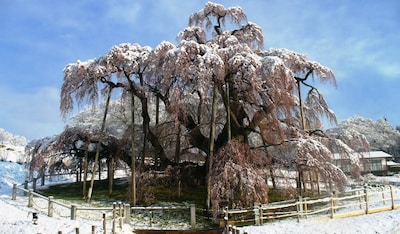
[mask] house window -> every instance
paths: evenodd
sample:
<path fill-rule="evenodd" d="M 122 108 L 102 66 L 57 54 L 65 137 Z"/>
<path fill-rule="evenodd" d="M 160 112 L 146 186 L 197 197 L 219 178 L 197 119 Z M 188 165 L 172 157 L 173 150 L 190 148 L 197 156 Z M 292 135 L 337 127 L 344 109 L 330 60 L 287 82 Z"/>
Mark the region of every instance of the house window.
<path fill-rule="evenodd" d="M 370 161 L 369 159 L 369 164 L 371 172 L 372 171 L 383 171 L 384 169 L 383 165 L 382 164 L 382 160 L 380 159 L 371 159 Z"/>

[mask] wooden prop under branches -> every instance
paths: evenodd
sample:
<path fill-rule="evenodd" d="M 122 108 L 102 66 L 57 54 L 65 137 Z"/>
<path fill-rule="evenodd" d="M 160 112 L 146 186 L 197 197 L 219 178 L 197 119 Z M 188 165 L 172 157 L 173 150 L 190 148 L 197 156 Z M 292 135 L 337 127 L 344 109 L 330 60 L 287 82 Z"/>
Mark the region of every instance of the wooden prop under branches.
<path fill-rule="evenodd" d="M 101 145 L 100 144 L 102 139 L 104 135 L 104 131 L 106 123 L 106 119 L 108 111 L 108 109 L 110 101 L 113 88 L 113 86 L 110 86 L 106 102 L 106 105 L 103 118 L 101 127 L 100 132 L 99 142 L 97 143 L 95 159 L 92 170 L 93 173 L 95 173 L 97 169 L 97 166 L 99 158 Z M 89 186 L 87 200 L 89 202 L 91 201 L 92 193 L 93 193 L 94 181 L 95 176 L 92 175 L 91 179 L 90 188 Z"/>

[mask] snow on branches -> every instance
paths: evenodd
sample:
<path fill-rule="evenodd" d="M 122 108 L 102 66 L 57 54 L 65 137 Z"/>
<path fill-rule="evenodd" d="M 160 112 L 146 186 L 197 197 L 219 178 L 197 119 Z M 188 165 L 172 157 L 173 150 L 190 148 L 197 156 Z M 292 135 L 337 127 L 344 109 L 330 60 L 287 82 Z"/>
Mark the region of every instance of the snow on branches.
<path fill-rule="evenodd" d="M 78 104 L 87 102 L 94 105 L 100 95 L 99 90 L 120 87 L 123 91 L 140 100 L 140 107 L 135 107 L 130 111 L 141 111 L 144 142 L 142 147 L 146 150 L 148 140 L 152 144 L 158 157 L 180 158 L 168 152 L 180 153 L 189 150 L 209 159 L 214 151 L 216 157 L 213 163 L 214 183 L 217 193 L 214 198 L 223 197 L 228 198 L 225 188 L 232 187 L 238 194 L 232 204 L 238 207 L 247 205 L 242 196 L 261 201 L 266 201 L 267 189 L 261 171 L 253 162 L 258 158 L 262 158 L 259 153 L 250 154 L 250 149 L 263 148 L 278 162 L 290 157 L 297 163 L 305 159 L 308 167 L 339 182 L 344 178 L 331 163 L 330 150 L 320 142 L 324 134 L 314 135 L 315 128 L 320 127 L 321 117 L 327 117 L 335 120 L 335 116 L 320 92 L 311 84 L 314 80 L 336 84 L 333 72 L 328 68 L 314 61 L 310 61 L 306 56 L 286 49 L 275 49 L 263 50 L 263 35 L 260 27 L 247 21 L 247 17 L 239 6 L 227 8 L 219 4 L 208 2 L 202 10 L 190 16 L 188 27 L 178 34 L 178 43 L 163 42 L 154 49 L 136 44 L 124 43 L 113 47 L 105 55 L 95 59 L 67 65 L 64 70 L 64 81 L 61 94 L 61 111 L 64 115 L 75 107 L 75 100 Z M 151 109 L 148 104 L 152 98 L 160 102 L 168 118 L 154 120 L 152 112 L 158 111 L 159 107 Z M 162 132 L 161 128 L 168 128 L 168 134 L 174 136 L 175 149 L 171 148 L 173 144 L 163 144 L 162 136 L 155 131 Z M 301 95 L 301 85 L 310 90 Z M 216 129 L 216 136 L 211 136 L 211 129 Z M 215 145 L 215 149 L 210 150 L 210 145 Z M 310 74 L 313 80 L 306 80 Z M 307 97 L 303 103 L 302 96 Z"/>

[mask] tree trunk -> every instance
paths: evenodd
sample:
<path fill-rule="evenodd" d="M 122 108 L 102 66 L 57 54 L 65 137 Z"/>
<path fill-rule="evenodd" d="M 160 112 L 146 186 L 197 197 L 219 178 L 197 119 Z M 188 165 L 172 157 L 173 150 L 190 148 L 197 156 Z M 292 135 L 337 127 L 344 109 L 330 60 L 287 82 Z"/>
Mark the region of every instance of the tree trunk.
<path fill-rule="evenodd" d="M 271 164 L 270 163 L 269 168 L 270 173 L 272 184 L 274 189 L 276 189 L 276 184 L 274 172 L 273 165 Z"/>
<path fill-rule="evenodd" d="M 176 160 L 174 160 L 176 164 L 179 164 L 180 160 L 180 147 L 181 139 L 180 141 L 181 133 L 181 128 L 179 124 L 178 124 L 176 140 L 175 150 L 175 154 L 174 159 Z"/>
<path fill-rule="evenodd" d="M 98 177 L 99 182 L 101 179 L 101 173 L 102 169 L 101 165 L 102 167 L 101 162 L 99 159 L 98 164 L 98 174 L 99 172 Z"/>
<path fill-rule="evenodd" d="M 107 115 L 110 101 L 112 92 L 112 87 L 109 87 L 109 91 L 106 103 L 104 114 L 101 127 L 100 134 L 97 145 L 96 149 L 95 162 L 94 160 L 93 166 L 92 173 L 95 173 L 96 171 L 96 167 L 99 160 L 100 148 L 101 141 L 103 137 L 104 133 L 105 126 L 106 120 Z M 92 174 L 91 181 L 88 193 L 88 202 L 90 202 L 93 190 L 94 182 L 94 174 L 93 176 Z"/>
<path fill-rule="evenodd" d="M 89 141 L 88 139 L 85 143 L 85 147 L 84 160 L 84 170 L 83 187 L 82 191 L 83 193 L 84 198 L 86 195 L 87 182 L 88 170 L 88 149 Z"/>
<path fill-rule="evenodd" d="M 150 130 L 150 117 L 148 111 L 147 97 L 144 91 L 140 88 L 133 82 L 127 77 L 129 83 L 130 81 L 131 89 L 131 95 L 133 95 L 139 98 L 142 105 L 142 112 L 141 112 L 143 120 L 143 130 L 145 135 L 144 137 L 147 145 L 147 141 L 149 141 L 156 150 L 156 154 L 160 157 L 160 167 L 162 168 L 167 166 L 171 162 L 167 157 L 165 153 L 163 148 L 160 143 L 157 136 Z M 145 154 L 147 152 L 143 151 L 144 153 Z M 144 158 L 146 156 L 145 155 L 143 155 Z"/>
<path fill-rule="evenodd" d="M 141 98 L 142 110 L 142 116 L 143 120 L 142 127 L 144 136 L 143 137 L 143 143 L 142 156 L 141 161 L 142 165 L 144 165 L 146 154 L 147 143 L 149 130 L 150 124 L 150 118 L 148 112 L 148 107 L 147 98 Z"/>
<path fill-rule="evenodd" d="M 217 84 L 214 83 L 213 89 L 212 106 L 212 113 L 210 127 L 209 149 L 209 153 L 206 161 L 206 174 L 207 180 L 206 178 L 207 193 L 206 206 L 207 210 L 209 210 L 211 206 L 211 164 L 212 158 L 214 155 L 214 146 L 216 130 L 216 116 L 217 104 L 216 100 L 217 90 Z"/>
<path fill-rule="evenodd" d="M 157 95 L 156 98 L 156 111 L 155 109 L 156 113 L 156 117 L 155 124 L 158 125 L 159 123 L 159 107 L 160 99 Z"/>
<path fill-rule="evenodd" d="M 112 157 L 107 160 L 108 168 L 108 176 L 107 176 L 108 178 L 109 195 L 111 195 L 113 191 L 114 174 L 115 170 L 114 159 L 114 157 Z"/>
<path fill-rule="evenodd" d="M 227 141 L 229 142 L 231 139 L 232 134 L 231 131 L 231 115 L 230 100 L 230 96 L 229 81 L 228 81 L 225 83 L 226 87 L 226 96 L 227 102 L 226 109 L 227 114 L 226 118 L 227 124 Z"/>
<path fill-rule="evenodd" d="M 135 150 L 136 152 L 135 141 L 135 117 L 134 113 L 135 107 L 134 99 L 135 101 L 135 96 L 132 92 L 131 95 L 131 120 L 132 124 L 131 135 L 131 154 L 132 152 L 131 159 L 131 171 L 132 177 L 131 175 L 132 192 L 131 201 L 134 207 L 135 206 L 136 206 L 137 199 L 136 194 L 136 155 Z"/>

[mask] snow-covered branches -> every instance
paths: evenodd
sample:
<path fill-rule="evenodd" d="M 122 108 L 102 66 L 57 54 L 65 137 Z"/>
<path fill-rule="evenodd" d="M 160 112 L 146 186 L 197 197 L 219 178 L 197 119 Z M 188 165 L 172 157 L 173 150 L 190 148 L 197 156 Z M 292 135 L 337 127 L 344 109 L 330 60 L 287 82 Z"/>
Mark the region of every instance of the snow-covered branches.
<path fill-rule="evenodd" d="M 376 121 L 364 117 L 356 116 L 342 122 L 336 127 L 328 130 L 329 132 L 345 142 L 346 144 L 351 145 L 359 146 L 355 151 L 367 151 L 364 149 L 378 150 L 382 150 L 395 156 L 397 158 L 400 153 L 399 147 L 400 137 L 400 132 L 395 129 L 388 121 L 384 119 L 380 119 Z"/>
<path fill-rule="evenodd" d="M 283 163 L 288 157 L 296 163 L 336 180 L 343 179 L 330 162 L 331 151 L 318 139 L 324 135 L 310 136 L 310 131 L 321 126 L 321 115 L 335 121 L 335 115 L 329 108 L 321 93 L 310 83 L 315 80 L 335 83 L 335 77 L 330 69 L 314 61 L 310 61 L 306 56 L 286 49 L 271 49 L 263 51 L 263 36 L 261 28 L 255 24 L 248 22 L 246 16 L 240 7 L 226 8 L 219 4 L 208 2 L 204 8 L 190 17 L 188 27 L 178 34 L 178 43 L 163 42 L 154 49 L 136 44 L 125 43 L 112 47 L 105 55 L 95 59 L 67 65 L 64 70 L 64 81 L 61 94 L 61 110 L 64 115 L 75 106 L 74 100 L 79 104 L 87 102 L 93 105 L 97 104 L 101 88 L 106 89 L 121 87 L 123 91 L 121 98 L 128 97 L 140 100 L 140 107 L 131 104 L 132 117 L 135 111 L 140 112 L 143 133 L 142 160 L 151 153 L 146 152 L 147 142 L 151 142 L 155 159 L 162 158 L 165 163 L 172 158 L 179 163 L 179 155 L 189 151 L 207 159 L 206 163 L 213 160 L 213 181 L 216 187 L 215 199 L 223 197 L 228 198 L 226 189 L 230 186 L 238 193 L 236 206 L 248 205 L 242 198 L 248 196 L 260 201 L 266 199 L 267 191 L 261 172 L 252 162 L 262 158 L 259 153 L 250 154 L 251 149 L 262 149 L 267 152 L 269 147 L 285 151 L 285 154 L 273 151 L 267 153 L 276 161 Z M 130 127 L 125 126 L 122 132 L 108 131 L 114 136 L 133 130 L 134 122 Z M 306 86 L 310 90 L 301 95 L 299 84 Z M 159 119 L 160 106 L 167 117 L 163 119 Z M 150 107 L 150 100 L 156 100 L 155 108 Z M 306 122 L 309 129 L 300 128 Z M 235 182 L 230 178 L 234 174 Z M 307 97 L 303 103 L 302 96 Z M 115 123 L 112 127 L 119 128 Z M 312 80 L 307 80 L 309 74 Z"/>
<path fill-rule="evenodd" d="M 210 2 L 207 2 L 204 8 L 198 12 L 191 15 L 189 19 L 189 25 L 198 25 L 202 27 L 207 27 L 205 28 L 210 29 L 213 27 L 213 23 L 212 19 L 217 20 L 218 24 L 216 27 L 224 26 L 226 19 L 231 20 L 229 21 L 239 26 L 242 22 L 246 22 L 247 20 L 246 16 L 240 7 L 236 7 L 226 8 L 223 5 Z"/>

